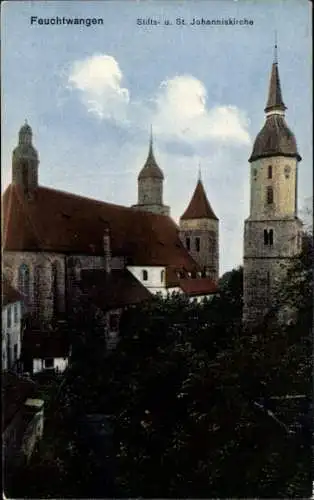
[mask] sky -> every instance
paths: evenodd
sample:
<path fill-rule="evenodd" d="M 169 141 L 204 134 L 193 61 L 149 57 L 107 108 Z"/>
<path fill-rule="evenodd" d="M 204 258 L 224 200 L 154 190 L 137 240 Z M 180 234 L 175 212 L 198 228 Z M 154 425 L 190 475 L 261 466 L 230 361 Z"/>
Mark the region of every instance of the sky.
<path fill-rule="evenodd" d="M 155 158 L 164 173 L 164 203 L 171 206 L 171 215 L 177 223 L 187 206 L 197 183 L 199 167 L 209 201 L 220 222 L 220 274 L 242 264 L 243 254 L 243 223 L 249 212 L 249 158 L 256 135 L 263 126 L 271 66 L 274 56 L 274 39 L 277 32 L 279 70 L 284 101 L 287 107 L 286 120 L 296 137 L 300 154 L 298 197 L 301 217 L 307 219 L 313 190 L 312 165 L 312 100 L 311 3 L 305 0 L 216 0 L 183 1 L 143 0 L 82 2 L 72 1 L 57 1 L 3 2 L 1 21 L 2 43 L 2 192 L 11 181 L 11 155 L 17 143 L 19 129 L 26 119 L 33 129 L 33 142 L 40 156 L 39 182 L 43 185 L 105 201 L 128 206 L 137 203 L 137 176 L 147 157 L 151 124 L 153 128 Z M 206 20 L 240 20 L 247 24 L 206 25 L 189 23 L 202 18 Z M 64 22 L 77 18 L 83 19 L 86 24 L 40 24 L 41 20 L 58 18 Z M 89 19 L 95 19 L 97 23 L 87 26 Z M 152 26 L 151 20 L 161 23 Z"/>

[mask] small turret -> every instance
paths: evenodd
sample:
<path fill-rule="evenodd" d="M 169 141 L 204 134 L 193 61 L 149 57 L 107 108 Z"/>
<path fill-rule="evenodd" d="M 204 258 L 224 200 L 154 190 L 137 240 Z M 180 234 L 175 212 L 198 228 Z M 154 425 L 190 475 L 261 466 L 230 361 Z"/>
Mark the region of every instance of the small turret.
<path fill-rule="evenodd" d="M 148 156 L 145 163 L 138 176 L 138 201 L 137 205 L 133 205 L 133 207 L 139 210 L 151 212 L 169 216 L 170 211 L 168 206 L 163 205 L 163 186 L 164 176 L 162 171 L 158 165 L 154 155 L 153 146 L 153 140 L 152 129 L 151 132 Z"/>
<path fill-rule="evenodd" d="M 201 267 L 205 275 L 210 276 L 214 281 L 218 281 L 219 273 L 219 221 L 212 208 L 207 198 L 203 183 L 199 174 L 199 178 L 194 192 L 190 202 L 187 208 L 180 219 L 180 238 L 183 244 L 193 258 Z"/>
<path fill-rule="evenodd" d="M 32 129 L 25 119 L 25 124 L 20 128 L 18 146 L 13 150 L 12 161 L 12 183 L 22 186 L 25 194 L 31 195 L 38 186 L 38 167 L 39 163 L 38 154 L 32 143 Z"/>

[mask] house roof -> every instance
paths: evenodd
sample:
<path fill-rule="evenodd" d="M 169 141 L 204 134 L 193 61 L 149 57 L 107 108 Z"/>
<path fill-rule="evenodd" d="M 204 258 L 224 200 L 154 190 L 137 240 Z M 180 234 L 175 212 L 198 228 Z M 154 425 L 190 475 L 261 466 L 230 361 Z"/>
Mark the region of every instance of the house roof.
<path fill-rule="evenodd" d="M 195 263 L 179 240 L 179 228 L 170 217 L 103 202 L 64 192 L 40 186 L 36 189 L 33 200 L 25 198 L 20 186 L 10 184 L 3 195 L 3 246 L 6 251 L 47 251 L 74 254 L 103 255 L 103 234 L 106 229 L 110 228 L 112 254 L 128 257 L 129 265 L 174 265 L 191 269 L 195 268 Z"/>
<path fill-rule="evenodd" d="M 207 198 L 205 190 L 202 181 L 199 179 L 191 200 L 187 208 L 181 217 L 181 220 L 196 219 L 200 219 L 205 218 L 218 220 L 218 219 L 213 210 Z"/>
<path fill-rule="evenodd" d="M 9 304 L 15 303 L 23 300 L 22 296 L 19 291 L 12 287 L 4 277 L 2 277 L 2 305 L 3 307 Z"/>
<path fill-rule="evenodd" d="M 23 336 L 22 346 L 23 350 L 23 355 L 28 358 L 35 359 L 60 358 L 64 358 L 69 356 L 70 347 L 68 339 L 66 338 L 64 334 L 53 331 L 52 332 L 46 331 L 40 331 L 26 330 Z"/>
<path fill-rule="evenodd" d="M 198 296 L 214 294 L 217 292 L 217 285 L 212 279 L 208 278 L 202 278 L 186 279 L 179 279 L 179 285 L 183 292 L 190 296 Z"/>
<path fill-rule="evenodd" d="M 6 429 L 18 411 L 23 409 L 24 404 L 28 398 L 34 397 L 37 387 L 37 385 L 31 380 L 9 372 L 2 372 L 2 391 L 3 413 L 3 431 Z"/>
<path fill-rule="evenodd" d="M 152 298 L 151 294 L 127 269 L 121 270 L 112 270 L 110 274 L 102 270 L 82 270 L 81 275 L 81 281 L 80 285 L 82 290 L 94 304 L 103 310 L 110 310 L 123 307 L 130 305 L 134 305 Z"/>

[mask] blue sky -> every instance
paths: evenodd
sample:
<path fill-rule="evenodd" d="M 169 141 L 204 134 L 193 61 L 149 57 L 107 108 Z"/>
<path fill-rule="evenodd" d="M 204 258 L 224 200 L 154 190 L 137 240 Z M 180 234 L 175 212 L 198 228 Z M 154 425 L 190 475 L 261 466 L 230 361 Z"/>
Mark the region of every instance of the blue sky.
<path fill-rule="evenodd" d="M 274 33 L 277 29 L 279 66 L 284 102 L 288 108 L 286 118 L 289 126 L 295 134 L 302 159 L 299 171 L 299 208 L 304 210 L 312 195 L 312 69 L 310 5 L 306 0 L 238 1 L 231 0 L 207 1 L 120 1 L 78 2 L 74 0 L 58 2 L 2 2 L 2 191 L 10 181 L 12 149 L 16 146 L 18 130 L 26 117 L 33 129 L 34 143 L 40 155 L 39 179 L 40 184 L 115 203 L 129 205 L 137 202 L 137 176 L 147 156 L 150 125 L 153 124 L 155 156 L 165 175 L 164 203 L 171 206 L 172 215 L 176 222 L 187 206 L 196 184 L 199 164 L 209 200 L 220 221 L 220 273 L 242 264 L 243 222 L 249 211 L 249 159 L 254 139 L 264 122 L 264 111 L 273 56 Z M 103 18 L 103 25 L 81 26 L 30 24 L 31 15 L 40 18 L 64 17 Z M 235 26 L 176 26 L 177 17 L 184 18 L 187 24 L 195 18 L 215 19 L 230 18 L 253 20 L 253 25 Z M 162 21 L 158 26 L 138 26 L 137 18 L 150 18 Z M 162 24 L 167 18 L 173 23 L 170 27 Z"/>

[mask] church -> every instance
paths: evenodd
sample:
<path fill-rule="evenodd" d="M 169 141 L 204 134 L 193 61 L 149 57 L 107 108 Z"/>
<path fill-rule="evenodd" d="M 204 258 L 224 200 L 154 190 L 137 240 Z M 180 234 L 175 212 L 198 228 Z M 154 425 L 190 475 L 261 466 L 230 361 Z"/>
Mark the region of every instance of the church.
<path fill-rule="evenodd" d="M 199 301 L 216 293 L 219 274 L 219 221 L 209 202 L 200 177 L 190 201 L 177 226 L 170 215 L 170 207 L 164 204 L 163 195 L 164 173 L 156 161 L 151 133 L 147 159 L 138 176 L 138 201 L 131 207 L 121 206 L 41 186 L 39 182 L 39 156 L 33 144 L 32 128 L 26 122 L 19 131 L 18 144 L 12 154 L 12 181 L 3 195 L 3 272 L 9 283 L 23 294 L 26 311 L 42 325 L 61 315 L 66 316 L 83 292 L 102 310 L 111 311 L 146 300 L 157 292 L 164 296 L 177 291 Z M 244 224 L 243 307 L 243 322 L 252 325 L 270 309 L 277 288 L 292 260 L 300 254 L 302 242 L 302 223 L 297 214 L 297 188 L 298 164 L 301 159 L 294 136 L 285 122 L 286 107 L 283 100 L 275 45 L 275 57 L 272 65 L 264 126 L 256 137 L 250 157 L 250 213 Z"/>
<path fill-rule="evenodd" d="M 18 143 L 12 154 L 12 181 L 3 195 L 3 272 L 9 283 L 23 294 L 26 310 L 38 325 L 46 325 L 57 317 L 65 317 L 83 293 L 89 295 L 98 307 L 106 311 L 119 309 L 146 300 L 154 294 L 160 293 L 164 296 L 177 291 L 199 301 L 216 293 L 219 273 L 219 222 L 207 198 L 203 183 L 199 179 L 189 204 L 180 220 L 179 227 L 170 216 L 170 208 L 163 204 L 163 189 L 164 175 L 156 160 L 153 148 L 153 138 L 151 134 L 147 159 L 138 176 L 138 203 L 131 207 L 117 205 L 42 186 L 39 182 L 39 155 L 33 144 L 33 133 L 29 124 L 25 123 L 19 131 Z"/>

